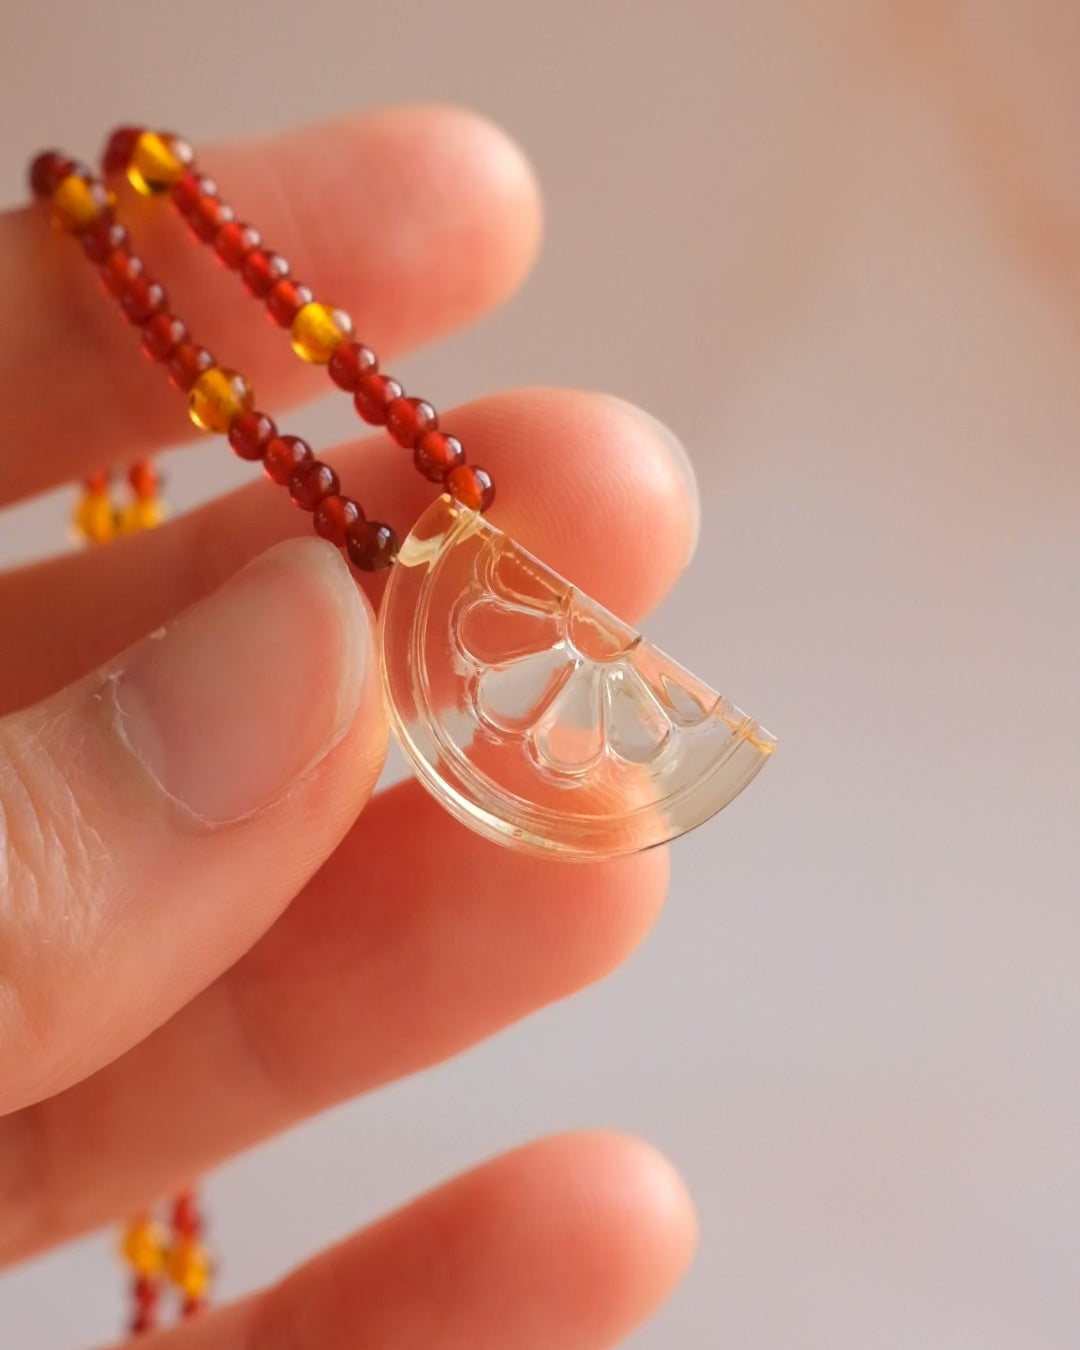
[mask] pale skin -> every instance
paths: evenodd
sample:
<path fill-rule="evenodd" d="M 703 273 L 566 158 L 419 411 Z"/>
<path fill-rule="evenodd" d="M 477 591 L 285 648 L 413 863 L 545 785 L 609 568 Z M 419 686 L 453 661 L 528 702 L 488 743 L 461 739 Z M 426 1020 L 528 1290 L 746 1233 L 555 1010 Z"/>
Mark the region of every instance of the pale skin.
<path fill-rule="evenodd" d="M 436 1062 L 613 970 L 643 938 L 662 904 L 668 868 L 663 851 L 593 867 L 542 862 L 487 843 L 454 823 L 414 781 L 372 796 L 387 741 L 371 638 L 381 584 L 359 583 L 278 490 L 258 481 L 152 533 L 0 575 L 0 1262 L 12 1263 L 124 1216 L 241 1150 L 341 1100 Z M 476 1169 L 309 1261 L 279 1285 L 190 1321 L 154 1343 L 183 1350 L 439 1347 L 446 1350 L 595 1350 L 618 1343 L 670 1293 L 695 1245 L 694 1213 L 678 1175 L 650 1146 L 617 1134 L 575 1134 L 533 1143 Z M 538 189 L 522 154 L 492 125 L 455 109 L 400 109 L 200 154 L 230 198 L 324 295 L 344 305 L 385 361 L 483 315 L 518 288 L 535 256 L 541 231 Z M 692 486 L 650 419 L 603 395 L 557 390 L 506 391 L 443 415 L 499 487 L 493 521 L 621 616 L 634 620 L 658 602 L 686 563 L 696 513 Z M 142 359 L 124 321 L 100 298 L 81 252 L 30 209 L 0 218 L 0 290 L 8 299 L 8 345 L 0 367 L 8 451 L 0 461 L 0 506 L 177 439 L 179 398 Z M 135 237 L 195 333 L 242 365 L 285 430 L 289 408 L 325 391 L 325 376 L 298 363 L 281 334 L 264 335 L 255 305 L 213 270 L 163 207 L 144 203 L 127 211 Z M 377 517 L 407 528 L 435 491 L 383 436 L 329 453 L 345 484 Z"/>

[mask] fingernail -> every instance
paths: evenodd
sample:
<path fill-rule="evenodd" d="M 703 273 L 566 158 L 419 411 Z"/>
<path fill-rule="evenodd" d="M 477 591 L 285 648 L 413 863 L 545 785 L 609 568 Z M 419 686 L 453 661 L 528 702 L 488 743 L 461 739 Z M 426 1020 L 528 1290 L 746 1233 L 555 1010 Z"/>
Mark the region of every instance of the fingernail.
<path fill-rule="evenodd" d="M 684 566 L 688 565 L 695 554 L 700 534 L 701 518 L 701 503 L 695 470 L 687 450 L 672 430 L 647 411 L 633 404 L 625 404 L 643 421 L 649 425 L 650 429 L 664 447 L 684 489 L 689 513 L 689 544 Z"/>
<path fill-rule="evenodd" d="M 369 617 L 340 553 L 318 540 L 299 540 L 282 544 L 255 560 L 214 593 L 136 649 L 112 678 L 118 733 L 165 795 L 203 822 L 221 824 L 247 817 L 275 799 L 326 755 L 351 725 L 359 706 L 370 647 Z"/>

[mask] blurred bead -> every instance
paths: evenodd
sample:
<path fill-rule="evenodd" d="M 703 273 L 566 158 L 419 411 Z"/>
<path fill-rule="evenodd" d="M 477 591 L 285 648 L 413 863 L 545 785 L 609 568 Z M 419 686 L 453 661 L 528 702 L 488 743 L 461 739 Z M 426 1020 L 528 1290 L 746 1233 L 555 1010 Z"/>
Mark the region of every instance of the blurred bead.
<path fill-rule="evenodd" d="M 291 477 L 289 487 L 291 497 L 295 505 L 304 510 L 314 511 L 322 500 L 337 493 L 340 486 L 338 476 L 331 466 L 316 460 L 299 468 Z"/>
<path fill-rule="evenodd" d="M 216 182 L 210 177 L 189 168 L 182 173 L 172 187 L 171 198 L 176 209 L 183 216 L 195 208 L 202 197 L 219 195 Z"/>
<path fill-rule="evenodd" d="M 166 1269 L 170 1279 L 190 1299 L 200 1299 L 208 1288 L 211 1272 L 208 1256 L 200 1243 L 192 1240 L 180 1240 L 171 1247 L 167 1256 Z"/>
<path fill-rule="evenodd" d="M 373 372 L 360 377 L 354 395 L 354 405 L 361 418 L 372 425 L 385 425 L 389 405 L 397 398 L 402 396 L 403 391 L 399 382 L 391 377 Z"/>
<path fill-rule="evenodd" d="M 110 487 L 111 476 L 108 471 L 96 471 L 86 477 L 83 481 L 83 485 L 87 493 L 96 494 L 106 493 Z"/>
<path fill-rule="evenodd" d="M 303 359 L 311 363 L 326 364 L 341 343 L 352 336 L 354 326 L 351 319 L 343 310 L 318 302 L 304 304 L 291 323 L 291 335 L 293 350 Z"/>
<path fill-rule="evenodd" d="M 165 1257 L 164 1236 L 160 1227 L 149 1218 L 141 1218 L 132 1223 L 125 1234 L 122 1247 L 123 1256 L 127 1262 L 139 1275 L 150 1276 L 155 1275 L 162 1269 Z"/>
<path fill-rule="evenodd" d="M 291 328 L 300 311 L 312 302 L 313 294 L 308 287 L 287 278 L 274 283 L 266 298 L 266 307 L 269 317 L 278 325 L 285 328 Z"/>
<path fill-rule="evenodd" d="M 129 253 L 131 249 L 131 241 L 129 233 L 125 226 L 116 221 L 105 218 L 95 221 L 79 236 L 86 256 L 94 263 L 103 264 L 113 251 Z"/>
<path fill-rule="evenodd" d="M 482 512 L 488 509 L 494 500 L 495 490 L 493 481 L 487 471 L 477 466 L 463 464 L 454 468 L 446 475 L 445 484 L 452 496 L 462 505 L 472 510 Z"/>
<path fill-rule="evenodd" d="M 161 499 L 155 498 L 137 499 L 124 507 L 119 516 L 118 526 L 121 533 L 135 533 L 155 528 L 164 521 L 166 513 L 165 506 Z"/>
<path fill-rule="evenodd" d="M 112 250 L 101 267 L 100 274 L 101 280 L 107 292 L 118 299 L 124 289 L 130 282 L 144 273 L 144 263 L 138 255 L 132 254 L 122 248 Z"/>
<path fill-rule="evenodd" d="M 432 405 L 425 400 L 419 398 L 402 396 L 392 401 L 387 408 L 386 423 L 388 433 L 402 446 L 410 449 L 414 447 L 422 434 L 435 428 L 437 424 L 437 415 Z"/>
<path fill-rule="evenodd" d="M 99 219 L 111 219 L 115 203 L 113 195 L 104 185 L 77 172 L 72 172 L 62 179 L 54 191 L 52 200 L 55 221 L 65 230 L 72 233 L 80 233 Z"/>
<path fill-rule="evenodd" d="M 154 315 L 144 326 L 142 337 L 142 349 L 146 356 L 155 361 L 169 360 L 178 346 L 188 338 L 188 331 L 183 321 L 173 314 L 165 312 Z"/>
<path fill-rule="evenodd" d="M 349 558 L 358 569 L 368 572 L 373 572 L 389 566 L 398 554 L 399 542 L 395 533 L 389 526 L 382 523 L 361 519 L 349 526 L 346 536 L 346 546 Z"/>
<path fill-rule="evenodd" d="M 348 529 L 354 522 L 363 519 L 363 512 L 357 503 L 351 499 L 340 495 L 328 495 L 319 502 L 314 511 L 314 527 L 321 536 L 339 547 L 344 547 Z"/>
<path fill-rule="evenodd" d="M 167 297 L 163 285 L 144 273 L 131 279 L 123 288 L 119 296 L 120 306 L 130 322 L 141 325 L 165 311 L 167 307 Z"/>
<path fill-rule="evenodd" d="M 213 247 L 220 261 L 226 266 L 232 269 L 239 269 L 250 252 L 260 244 L 261 238 L 259 231 L 253 226 L 233 220 L 223 225 L 214 240 Z"/>
<path fill-rule="evenodd" d="M 101 158 L 102 173 L 108 176 L 114 176 L 126 173 L 137 141 L 143 133 L 144 128 L 126 126 L 115 129 L 108 137 Z"/>
<path fill-rule="evenodd" d="M 140 194 L 146 196 L 164 193 L 180 179 L 193 159 L 189 146 L 179 138 L 144 130 L 137 138 L 132 148 L 126 172 L 129 182 Z"/>
<path fill-rule="evenodd" d="M 449 471 L 464 463 L 465 457 L 460 441 L 455 437 L 436 430 L 426 432 L 418 439 L 414 453 L 414 463 L 419 472 L 431 481 L 441 485 Z"/>
<path fill-rule="evenodd" d="M 235 220 L 235 213 L 232 207 L 215 195 L 202 195 L 189 210 L 184 213 L 184 217 L 195 236 L 203 242 L 212 243 L 221 228 Z"/>
<path fill-rule="evenodd" d="M 155 1310 L 160 1298 L 161 1287 L 159 1280 L 145 1275 L 139 1275 L 132 1283 L 132 1299 L 137 1312 L 142 1314 L 151 1313 Z"/>
<path fill-rule="evenodd" d="M 196 1315 L 204 1309 L 206 1305 L 205 1299 L 199 1298 L 186 1297 L 182 1302 L 181 1307 L 181 1318 L 187 1319 Z"/>
<path fill-rule="evenodd" d="M 185 392 L 190 390 L 200 376 L 215 366 L 215 358 L 209 350 L 191 341 L 184 341 L 175 350 L 169 362 L 169 380 L 175 387 Z"/>
<path fill-rule="evenodd" d="M 52 196 L 60 182 L 77 168 L 75 161 L 57 151 L 47 151 L 40 154 L 31 162 L 28 175 L 31 188 L 34 196 L 40 199 L 46 199 Z"/>
<path fill-rule="evenodd" d="M 155 497 L 160 489 L 160 477 L 153 463 L 145 460 L 132 465 L 128 473 L 128 482 L 137 498 L 148 499 Z"/>
<path fill-rule="evenodd" d="M 328 364 L 328 372 L 332 380 L 338 387 L 354 394 L 363 375 L 377 371 L 378 363 L 375 353 L 365 345 L 352 342 L 342 342 L 331 355 Z"/>
<path fill-rule="evenodd" d="M 267 445 L 263 457 L 264 470 L 270 480 L 281 486 L 288 486 L 297 470 L 312 462 L 313 453 L 309 445 L 301 438 L 290 435 L 272 437 Z"/>
<path fill-rule="evenodd" d="M 243 413 L 233 421 L 229 429 L 229 443 L 235 454 L 240 458 L 251 461 L 261 460 L 269 443 L 277 434 L 276 425 L 268 415 L 256 410 L 250 410 Z"/>
<path fill-rule="evenodd" d="M 287 260 L 279 254 L 255 248 L 245 258 L 241 267 L 241 277 L 250 293 L 256 298 L 264 299 L 276 283 L 289 276 L 290 270 Z"/>
<path fill-rule="evenodd" d="M 134 1315 L 129 1324 L 129 1331 L 132 1336 L 141 1336 L 147 1334 L 155 1329 L 156 1319 L 153 1314 L 139 1312 Z"/>
<path fill-rule="evenodd" d="M 77 504 L 72 520 L 72 525 L 77 536 L 85 541 L 101 544 L 115 537 L 118 521 L 110 498 L 107 490 L 86 492 Z"/>
<path fill-rule="evenodd" d="M 234 370 L 213 367 L 200 375 L 190 389 L 188 403 L 189 416 L 196 426 L 208 431 L 223 433 L 228 431 L 230 423 L 239 415 L 253 406 L 253 391 L 244 377 Z"/>
<path fill-rule="evenodd" d="M 201 1218 L 195 1196 L 190 1190 L 183 1190 L 176 1196 L 172 1207 L 171 1220 L 174 1233 L 182 1239 L 192 1240 L 200 1236 L 202 1225 Z"/>

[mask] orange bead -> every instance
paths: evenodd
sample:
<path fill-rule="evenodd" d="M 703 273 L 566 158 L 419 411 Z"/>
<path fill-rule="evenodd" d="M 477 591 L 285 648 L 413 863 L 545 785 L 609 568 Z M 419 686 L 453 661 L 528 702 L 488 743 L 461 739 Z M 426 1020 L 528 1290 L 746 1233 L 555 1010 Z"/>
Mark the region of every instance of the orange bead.
<path fill-rule="evenodd" d="M 253 406 L 254 398 L 253 391 L 244 377 L 235 371 L 215 366 L 199 375 L 190 389 L 188 403 L 189 417 L 201 429 L 222 433 L 227 432 L 232 421 Z"/>
<path fill-rule="evenodd" d="M 160 1227 L 149 1218 L 141 1218 L 132 1223 L 125 1234 L 122 1247 L 123 1257 L 138 1275 L 151 1276 L 161 1271 L 165 1258 L 164 1235 Z"/>
<path fill-rule="evenodd" d="M 291 337 L 293 349 L 304 361 L 320 364 L 327 364 L 337 348 L 354 334 L 352 319 L 343 311 L 332 306 L 318 302 L 309 302 L 300 309 L 291 323 Z"/>
<path fill-rule="evenodd" d="M 57 186 L 53 195 L 54 217 L 63 230 L 73 233 L 80 233 L 100 219 L 111 219 L 115 203 L 114 195 L 100 183 L 74 171 L 62 179 Z"/>
<path fill-rule="evenodd" d="M 201 1299 L 209 1285 L 211 1274 L 210 1261 L 204 1249 L 197 1240 L 182 1239 L 173 1245 L 167 1254 L 166 1269 L 170 1279 L 189 1299 Z"/>
<path fill-rule="evenodd" d="M 447 489 L 460 504 L 472 510 L 482 512 L 488 509 L 494 500 L 495 492 L 493 480 L 485 470 L 477 466 L 463 464 L 454 468 L 446 475 L 445 482 Z"/>
<path fill-rule="evenodd" d="M 179 180 L 193 160 L 193 155 L 187 143 L 175 136 L 144 130 L 134 141 L 126 171 L 129 182 L 142 195 L 149 196 L 164 193 Z"/>

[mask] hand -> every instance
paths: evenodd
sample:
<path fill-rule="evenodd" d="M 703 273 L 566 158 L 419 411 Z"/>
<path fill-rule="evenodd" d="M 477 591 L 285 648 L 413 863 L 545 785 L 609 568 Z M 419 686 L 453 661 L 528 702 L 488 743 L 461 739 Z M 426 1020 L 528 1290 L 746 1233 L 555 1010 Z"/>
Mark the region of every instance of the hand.
<path fill-rule="evenodd" d="M 0 575 L 0 1263 L 15 1261 L 136 1209 L 239 1150 L 340 1100 L 435 1062 L 608 972 L 638 943 L 660 907 L 668 869 L 662 851 L 596 867 L 541 862 L 489 844 L 456 823 L 413 781 L 371 796 L 387 742 L 371 634 L 379 583 L 361 586 L 280 490 L 257 481 L 156 531 Z M 664 1297 L 687 1264 L 695 1236 L 690 1204 L 671 1167 L 644 1145 L 613 1135 L 573 1135 L 530 1145 L 468 1174 L 311 1261 L 274 1289 L 187 1322 L 161 1342 L 185 1350 L 430 1346 L 501 1350 L 588 1350 L 616 1343 Z M 385 358 L 457 328 L 506 298 L 529 268 L 540 232 L 536 186 L 518 151 L 487 123 L 462 112 L 416 108 L 372 115 L 204 154 L 236 205 L 329 296 L 353 312 L 362 334 Z M 648 416 L 601 395 L 534 389 L 487 397 L 442 419 L 499 483 L 496 523 L 628 619 L 656 604 L 690 552 L 697 503 L 686 465 Z M 0 288 L 7 308 L 0 385 L 6 421 L 0 505 L 173 442 L 185 421 L 176 393 L 140 357 L 124 322 L 100 297 L 82 252 L 29 209 L 0 218 Z M 132 232 L 200 335 L 239 361 L 274 412 L 326 388 L 280 341 L 258 345 L 254 305 L 207 265 L 160 204 L 132 205 Z M 403 533 L 434 494 L 385 436 L 331 454 L 345 486 Z"/>

